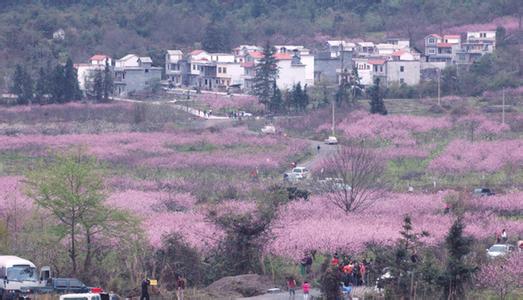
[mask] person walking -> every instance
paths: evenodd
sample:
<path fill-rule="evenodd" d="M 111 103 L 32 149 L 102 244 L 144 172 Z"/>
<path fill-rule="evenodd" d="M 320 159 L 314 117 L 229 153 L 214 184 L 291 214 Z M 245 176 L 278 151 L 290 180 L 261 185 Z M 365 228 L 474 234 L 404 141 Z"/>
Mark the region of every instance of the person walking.
<path fill-rule="evenodd" d="M 288 288 L 289 292 L 289 298 L 290 300 L 294 300 L 295 299 L 296 287 L 296 282 L 295 280 L 292 276 L 288 278 L 287 283 Z"/>
<path fill-rule="evenodd" d="M 319 155 L 320 151 L 321 148 L 319 144 L 317 146 L 317 152 Z"/>
<path fill-rule="evenodd" d="M 150 285 L 150 281 L 147 277 L 142 281 L 141 286 L 141 295 L 140 300 L 150 300 L 150 298 L 148 288 Z"/>
<path fill-rule="evenodd" d="M 361 262 L 360 264 L 360 268 L 361 282 L 364 286 L 366 283 L 365 277 L 366 273 L 366 267 L 364 262 Z"/>
<path fill-rule="evenodd" d="M 308 282 L 309 281 L 305 281 L 302 286 L 303 293 L 304 299 L 304 300 L 308 300 L 309 299 L 310 285 Z"/>
<path fill-rule="evenodd" d="M 185 279 L 183 276 L 179 275 L 178 274 L 176 281 L 176 288 L 177 300 L 183 300 L 184 298 L 184 290 L 186 285 L 185 283 Z"/>
<path fill-rule="evenodd" d="M 501 235 L 501 239 L 503 243 L 507 243 L 508 239 L 508 235 L 507 234 L 506 229 L 502 229 Z"/>

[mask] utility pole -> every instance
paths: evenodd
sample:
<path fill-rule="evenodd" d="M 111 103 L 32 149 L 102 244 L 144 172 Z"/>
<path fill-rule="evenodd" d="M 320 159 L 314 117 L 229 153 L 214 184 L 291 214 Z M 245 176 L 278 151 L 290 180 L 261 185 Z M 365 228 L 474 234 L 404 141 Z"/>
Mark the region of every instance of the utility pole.
<path fill-rule="evenodd" d="M 503 86 L 502 91 L 502 124 L 505 124 L 505 89 Z"/>
<path fill-rule="evenodd" d="M 334 99 L 331 101 L 332 105 L 332 135 L 335 136 L 335 106 L 334 101 L 335 103 Z"/>
<path fill-rule="evenodd" d="M 438 97 L 437 95 L 438 99 L 438 106 L 441 106 L 441 82 L 440 84 L 441 78 L 441 69 L 438 68 L 437 71 L 438 69 Z"/>

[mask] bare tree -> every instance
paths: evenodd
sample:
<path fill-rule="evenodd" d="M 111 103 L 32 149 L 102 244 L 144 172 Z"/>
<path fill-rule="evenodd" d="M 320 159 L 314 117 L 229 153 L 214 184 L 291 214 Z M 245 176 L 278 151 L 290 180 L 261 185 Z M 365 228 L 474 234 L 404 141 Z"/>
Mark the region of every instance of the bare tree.
<path fill-rule="evenodd" d="M 386 185 L 383 179 L 383 175 L 385 171 L 385 166 L 382 160 L 377 157 L 373 150 L 357 144 L 351 144 L 344 146 L 340 146 L 335 154 L 325 159 L 324 163 L 325 175 L 331 178 L 322 180 L 320 185 L 327 196 L 333 203 L 347 213 L 351 212 L 364 210 L 385 197 L 386 191 Z"/>

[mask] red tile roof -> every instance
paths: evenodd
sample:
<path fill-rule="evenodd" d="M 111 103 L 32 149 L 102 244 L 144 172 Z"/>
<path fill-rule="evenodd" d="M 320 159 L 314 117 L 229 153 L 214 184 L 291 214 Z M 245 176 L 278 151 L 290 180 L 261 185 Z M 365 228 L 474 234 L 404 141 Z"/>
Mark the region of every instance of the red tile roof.
<path fill-rule="evenodd" d="M 89 59 L 92 61 L 102 61 L 109 58 L 108 56 L 101 54 L 97 54 L 93 56 Z"/>
<path fill-rule="evenodd" d="M 256 59 L 260 59 L 264 56 L 262 52 L 258 51 L 249 51 L 249 55 L 254 58 Z"/>
<path fill-rule="evenodd" d="M 442 48 L 449 48 L 453 46 L 449 43 L 437 43 L 437 47 Z"/>
<path fill-rule="evenodd" d="M 406 53 L 408 53 L 404 50 L 398 50 L 394 52 L 393 51 L 392 56 L 396 56 L 398 57 Z"/>
<path fill-rule="evenodd" d="M 242 63 L 241 66 L 241 67 L 246 68 L 250 68 L 254 67 L 254 62 L 244 62 L 246 63 Z"/>
<path fill-rule="evenodd" d="M 291 59 L 291 55 L 287 53 L 276 53 L 274 56 L 275 59 L 278 60 L 289 60 Z"/>
<path fill-rule="evenodd" d="M 192 55 L 198 55 L 204 52 L 204 50 L 194 50 L 189 54 Z"/>
<path fill-rule="evenodd" d="M 386 60 L 384 59 L 372 59 L 374 60 L 369 60 L 368 63 L 374 65 L 380 65 L 385 64 Z"/>

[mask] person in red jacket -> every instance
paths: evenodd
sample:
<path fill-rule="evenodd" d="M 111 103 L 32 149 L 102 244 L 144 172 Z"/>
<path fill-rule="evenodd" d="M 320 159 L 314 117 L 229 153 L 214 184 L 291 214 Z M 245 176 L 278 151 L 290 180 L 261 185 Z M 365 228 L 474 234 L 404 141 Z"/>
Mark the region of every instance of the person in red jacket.
<path fill-rule="evenodd" d="M 287 284 L 289 292 L 289 299 L 293 300 L 294 298 L 295 300 L 296 283 L 295 279 L 293 277 L 289 277 L 287 281 Z"/>
<path fill-rule="evenodd" d="M 305 281 L 302 286 L 304 298 L 304 300 L 308 300 L 309 299 L 310 285 L 307 281 Z"/>

